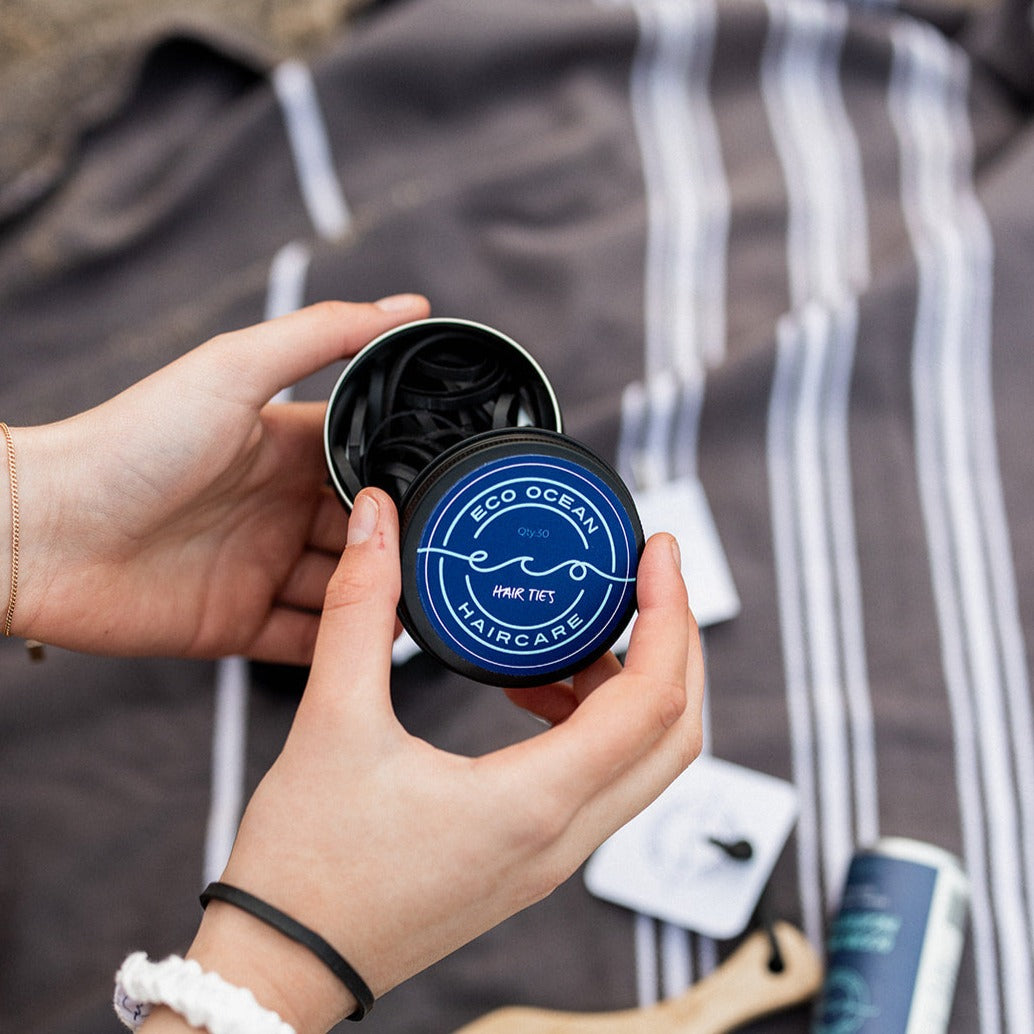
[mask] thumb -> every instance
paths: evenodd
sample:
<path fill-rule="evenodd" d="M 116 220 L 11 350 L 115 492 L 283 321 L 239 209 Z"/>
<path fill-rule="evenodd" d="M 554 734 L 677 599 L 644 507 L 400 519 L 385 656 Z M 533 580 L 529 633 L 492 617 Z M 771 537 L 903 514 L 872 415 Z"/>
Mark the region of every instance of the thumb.
<path fill-rule="evenodd" d="M 359 708 L 365 725 L 375 715 L 390 710 L 389 685 L 396 616 L 401 583 L 396 509 L 388 496 L 379 489 L 365 489 L 357 495 L 349 520 L 346 549 L 328 585 L 306 695 L 310 704 L 319 705 L 330 693 L 339 707 L 344 702 L 353 715 Z"/>
<path fill-rule="evenodd" d="M 339 360 L 352 355 L 378 335 L 408 321 L 426 317 L 430 309 L 427 300 L 419 295 L 402 293 L 371 303 L 353 303 L 341 301 L 323 301 L 251 327 L 221 335 L 202 347 L 218 364 L 217 370 L 225 375 L 228 389 L 239 396 L 243 392 L 249 404 L 264 405 L 279 391 Z"/>

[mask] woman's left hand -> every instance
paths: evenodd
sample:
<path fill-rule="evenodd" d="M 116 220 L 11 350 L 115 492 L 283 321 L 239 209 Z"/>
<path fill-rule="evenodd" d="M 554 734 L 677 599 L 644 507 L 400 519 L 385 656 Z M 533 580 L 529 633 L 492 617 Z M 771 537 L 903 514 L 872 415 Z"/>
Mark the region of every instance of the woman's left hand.
<path fill-rule="evenodd" d="M 92 653 L 210 657 L 238 653 L 260 659 L 301 664 L 310 662 L 325 590 L 346 540 L 345 510 L 327 490 L 322 444 L 323 403 L 267 404 L 278 391 L 346 356 L 392 326 L 428 315 L 428 303 L 420 296 L 402 295 L 371 304 L 323 302 L 276 320 L 214 338 L 99 407 L 57 424 L 14 429 L 21 493 L 21 575 L 13 634 Z"/>

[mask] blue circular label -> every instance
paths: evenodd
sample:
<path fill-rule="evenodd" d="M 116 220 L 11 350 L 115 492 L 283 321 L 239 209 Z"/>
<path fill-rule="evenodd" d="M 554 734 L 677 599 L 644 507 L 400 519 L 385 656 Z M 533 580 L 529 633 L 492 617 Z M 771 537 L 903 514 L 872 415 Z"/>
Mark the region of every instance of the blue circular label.
<path fill-rule="evenodd" d="M 551 678 L 553 672 L 571 668 L 600 648 L 626 616 L 634 593 L 638 553 L 632 520 L 610 486 L 588 470 L 565 459 L 542 455 L 519 455 L 492 460 L 464 475 L 438 502 L 424 525 L 417 553 L 417 588 L 424 613 L 443 641 L 462 658 L 476 666 L 511 676 Z"/>

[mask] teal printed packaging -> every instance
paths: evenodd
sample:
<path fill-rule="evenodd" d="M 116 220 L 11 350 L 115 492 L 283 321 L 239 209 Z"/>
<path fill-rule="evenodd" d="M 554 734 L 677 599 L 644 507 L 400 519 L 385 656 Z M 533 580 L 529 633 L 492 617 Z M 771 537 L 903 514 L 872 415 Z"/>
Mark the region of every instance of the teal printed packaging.
<path fill-rule="evenodd" d="M 585 668 L 613 646 L 635 611 L 635 580 L 644 537 L 631 495 L 614 470 L 582 444 L 562 433 L 559 405 L 544 374 L 525 349 L 497 331 L 468 321 L 433 319 L 398 327 L 365 347 L 342 374 L 328 404 L 324 441 L 332 484 L 347 507 L 361 488 L 374 484 L 391 494 L 399 508 L 403 587 L 398 616 L 415 643 L 446 666 L 479 682 L 502 686 L 539 685 L 567 677 Z"/>
<path fill-rule="evenodd" d="M 944 1034 L 948 1028 L 958 967 L 963 947 L 969 895 L 967 881 L 955 857 L 937 847 L 904 838 L 884 838 L 872 849 L 857 852 L 851 861 L 839 910 L 830 929 L 826 977 L 812 1027 L 812 1034 Z"/>

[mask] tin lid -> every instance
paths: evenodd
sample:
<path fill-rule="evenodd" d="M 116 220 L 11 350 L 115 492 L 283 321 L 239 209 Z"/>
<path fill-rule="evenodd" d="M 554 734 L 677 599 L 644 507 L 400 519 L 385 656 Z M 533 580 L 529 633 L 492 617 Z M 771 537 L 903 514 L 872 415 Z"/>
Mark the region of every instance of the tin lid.
<path fill-rule="evenodd" d="M 612 469 L 575 440 L 540 428 L 482 434 L 454 447 L 412 484 L 401 516 L 403 589 L 400 618 L 417 643 L 452 669 L 478 681 L 505 686 L 537 685 L 564 678 L 584 668 L 613 645 L 635 610 L 635 575 L 643 543 L 643 532 L 628 489 Z"/>

